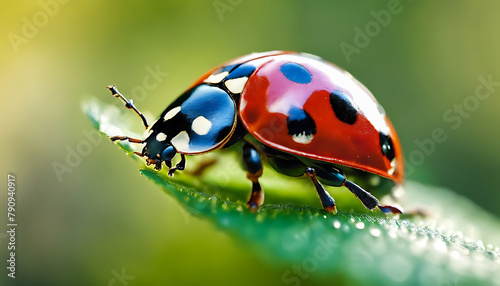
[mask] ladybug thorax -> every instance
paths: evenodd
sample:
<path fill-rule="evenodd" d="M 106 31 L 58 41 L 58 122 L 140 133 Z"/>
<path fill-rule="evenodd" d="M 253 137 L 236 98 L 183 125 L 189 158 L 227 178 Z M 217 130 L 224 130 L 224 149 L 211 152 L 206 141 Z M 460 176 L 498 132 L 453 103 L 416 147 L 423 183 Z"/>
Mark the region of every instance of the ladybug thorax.
<path fill-rule="evenodd" d="M 177 152 L 188 155 L 204 153 L 219 148 L 227 142 L 234 130 L 236 123 L 236 105 L 233 98 L 224 90 L 218 87 L 207 84 L 198 84 L 189 89 L 170 105 L 165 110 L 151 127 L 149 136 L 144 140 L 145 144 L 145 154 L 152 159 L 161 159 L 166 148 L 173 146 Z"/>

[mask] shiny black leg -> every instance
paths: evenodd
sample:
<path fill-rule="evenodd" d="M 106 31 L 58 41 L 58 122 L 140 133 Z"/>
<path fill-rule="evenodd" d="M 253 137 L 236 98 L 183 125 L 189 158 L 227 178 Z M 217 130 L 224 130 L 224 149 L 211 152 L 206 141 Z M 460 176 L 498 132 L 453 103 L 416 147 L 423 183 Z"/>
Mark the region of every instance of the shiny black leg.
<path fill-rule="evenodd" d="M 258 179 L 262 174 L 263 171 L 261 159 L 256 149 L 252 144 L 248 142 L 244 142 L 243 149 L 243 159 L 247 172 L 247 177 L 252 183 L 252 192 L 249 200 L 247 203 L 247 207 L 252 211 L 256 212 L 263 203 L 264 199 L 264 193 L 258 181 Z"/>
<path fill-rule="evenodd" d="M 335 214 L 337 211 L 335 203 L 335 200 L 331 196 L 318 181 L 316 177 L 316 172 L 314 168 L 308 167 L 306 170 L 305 174 L 312 179 L 313 182 L 316 188 L 318 194 L 320 198 L 323 208 L 327 211 Z"/>
<path fill-rule="evenodd" d="M 367 208 L 371 210 L 375 209 L 377 206 L 382 212 L 387 213 L 391 212 L 394 214 L 399 214 L 403 212 L 395 207 L 386 205 L 382 206 L 376 197 L 375 197 L 354 183 L 346 179 L 345 185 L 363 204 Z"/>
<path fill-rule="evenodd" d="M 170 168 L 168 172 L 168 175 L 172 177 L 177 169 L 181 171 L 185 169 L 186 162 L 185 155 L 181 153 L 181 160 L 174 168 Z"/>

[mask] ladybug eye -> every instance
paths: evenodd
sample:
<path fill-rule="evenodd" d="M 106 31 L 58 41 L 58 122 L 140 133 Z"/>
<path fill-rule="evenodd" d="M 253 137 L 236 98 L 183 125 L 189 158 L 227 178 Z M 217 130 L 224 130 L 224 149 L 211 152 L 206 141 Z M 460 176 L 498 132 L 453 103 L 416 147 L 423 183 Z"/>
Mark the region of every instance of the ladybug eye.
<path fill-rule="evenodd" d="M 171 145 L 164 149 L 161 155 L 163 160 L 167 161 L 171 161 L 172 159 L 175 155 L 177 153 L 174 147 Z"/>

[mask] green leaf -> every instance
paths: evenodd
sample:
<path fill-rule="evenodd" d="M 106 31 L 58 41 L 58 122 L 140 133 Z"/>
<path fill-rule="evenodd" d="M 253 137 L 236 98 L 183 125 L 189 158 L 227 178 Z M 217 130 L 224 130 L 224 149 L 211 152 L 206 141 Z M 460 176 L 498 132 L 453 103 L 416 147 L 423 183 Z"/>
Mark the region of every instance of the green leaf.
<path fill-rule="evenodd" d="M 160 172 L 144 167 L 139 170 L 141 174 L 177 200 L 190 214 L 205 219 L 233 237 L 268 262 L 286 267 L 281 280 L 286 284 L 298 285 L 313 276 L 322 277 L 328 281 L 342 281 L 349 284 L 376 285 L 380 284 L 429 285 L 487 285 L 500 284 L 500 249 L 500 222 L 468 200 L 448 190 L 408 181 L 405 187 L 407 193 L 404 205 L 406 210 L 425 209 L 431 214 L 427 217 L 409 216 L 402 220 L 383 216 L 378 212 L 370 212 L 360 208 L 351 211 L 352 195 L 335 190 L 339 211 L 336 215 L 324 212 L 312 193 L 313 187 L 298 179 L 288 180 L 266 168 L 267 177 L 263 178 L 262 185 L 266 187 L 266 202 L 257 214 L 247 211 L 245 202 L 250 191 L 250 184 L 245 178 L 245 173 L 235 166 L 235 157 L 229 154 L 217 153 L 222 160 L 204 176 L 194 176 L 184 173 L 176 173 L 175 178 L 168 177 L 165 171 Z M 116 122 L 125 127 L 121 112 L 115 106 L 107 106 L 95 100 L 84 103 L 84 111 L 101 134 L 138 136 L 129 130 L 121 130 L 112 123 Z M 118 144 L 128 154 L 134 150 L 132 145 L 125 142 Z M 188 162 L 193 165 L 203 159 L 194 159 Z"/>

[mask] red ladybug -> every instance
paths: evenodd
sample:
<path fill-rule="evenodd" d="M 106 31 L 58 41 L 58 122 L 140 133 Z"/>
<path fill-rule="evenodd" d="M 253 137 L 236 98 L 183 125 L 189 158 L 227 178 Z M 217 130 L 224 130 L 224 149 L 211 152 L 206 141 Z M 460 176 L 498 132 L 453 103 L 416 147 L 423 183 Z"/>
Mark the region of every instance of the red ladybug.
<path fill-rule="evenodd" d="M 131 142 L 144 144 L 142 151 L 135 154 L 146 158 L 147 164 L 155 164 L 155 169 L 161 170 L 163 161 L 169 168 L 169 175 L 185 168 L 185 155 L 195 155 L 230 146 L 239 141 L 243 142 L 242 156 L 247 170 L 247 176 L 253 183 L 251 196 L 247 204 L 251 210 L 256 210 L 263 204 L 264 194 L 258 180 L 263 171 L 261 157 L 280 173 L 294 177 L 306 175 L 313 181 L 324 208 L 329 212 L 336 212 L 335 201 L 319 182 L 332 186 L 345 186 L 361 200 L 365 207 L 371 210 L 377 207 L 384 212 L 402 213 L 398 208 L 391 206 L 382 206 L 374 196 L 346 178 L 346 173 L 365 178 L 364 182 L 383 182 L 384 186 L 394 187 L 402 183 L 404 174 L 404 164 L 400 143 L 393 126 L 381 107 L 368 89 L 343 69 L 316 56 L 303 53 L 276 51 L 263 53 L 255 53 L 232 60 L 214 68 L 201 77 L 182 95 L 169 105 L 149 130 L 149 136 L 143 140 L 122 136 L 114 136 L 111 140 L 127 140 Z M 109 88 L 115 96 L 120 98 L 143 119 L 144 125 L 148 128 L 147 121 L 139 111 L 117 91 L 115 85 Z M 178 152 L 182 158 L 173 168 L 171 161 Z"/>

